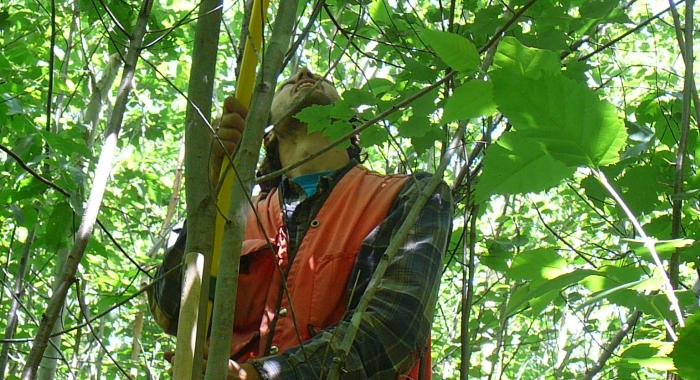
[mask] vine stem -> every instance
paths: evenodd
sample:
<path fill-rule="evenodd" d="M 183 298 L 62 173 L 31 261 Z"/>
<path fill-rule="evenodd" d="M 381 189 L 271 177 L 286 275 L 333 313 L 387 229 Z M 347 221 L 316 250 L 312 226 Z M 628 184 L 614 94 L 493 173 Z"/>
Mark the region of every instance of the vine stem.
<path fill-rule="evenodd" d="M 660 271 L 664 282 L 662 290 L 668 299 L 671 305 L 671 309 L 675 314 L 677 320 L 681 328 L 685 326 L 683 317 L 680 308 L 679 303 L 668 275 L 655 248 L 656 240 L 650 237 L 646 234 L 638 220 L 615 189 L 614 189 L 603 172 L 598 169 L 593 169 L 593 173 L 600 182 L 615 200 L 625 213 L 637 232 L 640 236 L 644 245 L 650 252 L 656 266 L 656 269 Z M 678 339 L 672 327 L 667 325 L 667 328 L 674 341 Z"/>
<path fill-rule="evenodd" d="M 91 236 L 104 195 L 111 170 L 112 164 L 117 148 L 117 142 L 123 119 L 130 91 L 133 85 L 133 79 L 137 62 L 153 1 L 145 0 L 142 5 L 134 30 L 134 35 L 130 42 L 130 46 L 113 112 L 105 136 L 105 141 L 96 167 L 92 190 L 72 248 L 60 277 L 62 282 L 55 289 L 44 313 L 33 345 L 22 372 L 21 379 L 30 380 L 36 377 L 39 364 L 47 347 L 52 328 L 65 302 L 70 285 L 75 281 L 79 265 Z"/>

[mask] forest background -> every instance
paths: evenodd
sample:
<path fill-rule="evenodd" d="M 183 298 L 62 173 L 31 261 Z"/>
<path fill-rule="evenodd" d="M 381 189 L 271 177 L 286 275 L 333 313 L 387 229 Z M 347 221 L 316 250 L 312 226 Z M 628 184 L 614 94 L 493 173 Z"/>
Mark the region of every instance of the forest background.
<path fill-rule="evenodd" d="M 543 378 L 606 378 L 657 379 L 676 372 L 688 379 L 700 378 L 700 318 L 696 282 L 700 250 L 698 98 L 693 69 L 698 12 L 691 1 L 545 0 L 484 1 L 480 0 L 321 0 L 299 1 L 293 39 L 282 78 L 304 65 L 334 81 L 344 99 L 333 106 L 315 107 L 300 117 L 334 139 L 351 130 L 348 118 L 357 113 L 363 121 L 382 116 L 360 132 L 369 168 L 384 173 L 442 172 L 455 197 L 454 229 L 447 253 L 432 334 L 433 371 L 436 378 L 530 379 Z M 184 122 L 193 42 L 199 11 L 197 1 L 163 0 L 153 3 L 134 73 L 133 88 L 125 104 L 114 107 L 130 37 L 134 39 L 141 2 L 129 0 L 3 0 L 0 9 L 0 313 L 1 343 L 0 378 L 17 378 L 24 365 L 51 295 L 59 284 L 69 252 L 74 246 L 88 196 L 95 186 L 99 154 L 113 144 L 104 135 L 116 111 L 124 117 L 95 231 L 89 241 L 39 369 L 40 379 L 163 378 L 167 366 L 161 354 L 175 345 L 150 318 L 142 289 L 151 282 L 171 228 L 184 219 Z M 213 97 L 215 115 L 224 97 L 234 92 L 247 7 L 245 1 L 224 1 Z M 268 23 L 273 24 L 277 2 L 272 2 Z"/>

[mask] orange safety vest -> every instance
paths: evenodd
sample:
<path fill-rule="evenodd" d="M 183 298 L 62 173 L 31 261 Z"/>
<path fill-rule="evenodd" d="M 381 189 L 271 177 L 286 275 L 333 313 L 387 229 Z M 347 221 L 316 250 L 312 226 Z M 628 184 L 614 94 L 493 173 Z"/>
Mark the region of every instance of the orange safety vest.
<path fill-rule="evenodd" d="M 363 240 L 376 227 L 382 222 L 408 177 L 404 176 L 384 176 L 372 173 L 362 166 L 356 166 L 347 172 L 338 182 L 311 224 L 298 249 L 290 267 L 287 255 L 287 240 L 280 200 L 276 189 L 258 199 L 255 206 L 257 213 L 250 212 L 243 244 L 231 354 L 239 362 L 292 348 L 311 338 L 314 334 L 339 321 L 346 311 L 348 302 L 347 285 Z M 423 364 L 424 379 L 430 379 L 430 353 L 428 347 Z M 405 378 L 418 380 L 420 363 L 416 364 Z M 281 285 L 282 273 L 286 273 L 286 291 Z"/>

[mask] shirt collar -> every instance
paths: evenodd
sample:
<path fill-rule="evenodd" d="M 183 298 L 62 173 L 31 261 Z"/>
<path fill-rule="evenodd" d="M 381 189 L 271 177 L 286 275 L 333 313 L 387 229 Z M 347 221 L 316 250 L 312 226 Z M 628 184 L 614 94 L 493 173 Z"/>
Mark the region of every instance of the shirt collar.
<path fill-rule="evenodd" d="M 333 188 L 345 174 L 358 164 L 357 160 L 351 159 L 346 165 L 327 175 L 320 177 L 317 191 L 314 195 L 326 192 Z M 286 175 L 284 175 L 279 186 L 284 188 L 284 193 L 286 196 L 294 194 L 295 197 L 302 198 L 306 198 L 306 194 L 303 189 Z"/>

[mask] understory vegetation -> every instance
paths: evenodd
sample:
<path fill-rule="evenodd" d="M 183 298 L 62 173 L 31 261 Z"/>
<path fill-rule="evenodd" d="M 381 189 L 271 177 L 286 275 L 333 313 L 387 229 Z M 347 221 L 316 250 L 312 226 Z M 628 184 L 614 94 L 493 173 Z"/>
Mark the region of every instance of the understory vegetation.
<path fill-rule="evenodd" d="M 298 117 L 333 140 L 353 130 L 352 117 L 360 121 L 359 139 L 369 169 L 384 173 L 441 172 L 455 199 L 454 227 L 447 252 L 432 332 L 433 378 L 458 379 L 623 379 L 700 378 L 700 314 L 698 310 L 700 247 L 700 156 L 697 77 L 698 8 L 693 1 L 629 0 L 299 0 L 292 46 L 286 56 L 282 79 L 305 66 L 336 84 L 342 97 L 335 105 L 308 107 Z M 175 339 L 164 334 L 149 314 L 144 288 L 151 283 L 172 228 L 185 219 L 184 144 L 188 86 L 199 7 L 197 0 L 158 0 L 149 12 L 129 98 L 117 105 L 129 43 L 135 39 L 142 0 L 4 0 L 0 6 L 0 278 L 1 378 L 20 378 L 52 295 L 67 291 L 37 374 L 39 379 L 168 378 L 163 352 L 174 350 Z M 246 0 L 225 0 L 223 6 L 214 86 L 212 115 L 220 114 L 223 99 L 234 92 L 245 32 Z M 112 144 L 105 134 L 117 112 L 123 118 L 95 228 L 72 280 L 62 281 L 81 233 L 79 226 L 99 176 L 98 157 Z M 271 1 L 265 33 L 268 39 L 279 2 Z"/>

